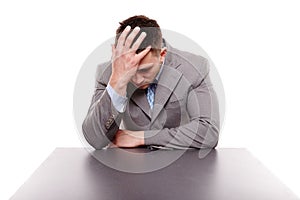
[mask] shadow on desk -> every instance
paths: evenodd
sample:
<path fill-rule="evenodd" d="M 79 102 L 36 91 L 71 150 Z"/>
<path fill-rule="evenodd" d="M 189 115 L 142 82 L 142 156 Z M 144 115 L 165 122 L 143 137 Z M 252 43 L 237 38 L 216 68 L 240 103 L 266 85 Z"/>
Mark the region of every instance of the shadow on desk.
<path fill-rule="evenodd" d="M 99 150 L 95 150 L 91 152 L 91 155 L 103 164 L 115 170 L 120 171 L 131 173 L 145 173 L 155 171 L 161 169 L 170 165 L 180 158 L 187 150 L 189 159 L 203 159 L 210 154 L 212 154 L 208 157 L 215 158 L 217 153 L 214 149 L 203 149 L 199 150 L 193 149 L 178 150 L 160 149 L 151 150 L 147 148 L 109 148 L 111 149 Z"/>

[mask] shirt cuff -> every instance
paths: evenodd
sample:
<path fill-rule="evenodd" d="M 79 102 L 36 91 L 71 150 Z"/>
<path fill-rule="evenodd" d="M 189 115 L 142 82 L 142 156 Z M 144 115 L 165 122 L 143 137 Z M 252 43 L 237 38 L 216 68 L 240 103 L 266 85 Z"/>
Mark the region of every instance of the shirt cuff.
<path fill-rule="evenodd" d="M 110 97 L 114 107 L 115 107 L 118 112 L 122 113 L 124 112 L 126 107 L 128 97 L 127 99 L 126 95 L 125 97 L 118 94 L 110 85 L 109 83 L 106 88 L 107 91 Z"/>

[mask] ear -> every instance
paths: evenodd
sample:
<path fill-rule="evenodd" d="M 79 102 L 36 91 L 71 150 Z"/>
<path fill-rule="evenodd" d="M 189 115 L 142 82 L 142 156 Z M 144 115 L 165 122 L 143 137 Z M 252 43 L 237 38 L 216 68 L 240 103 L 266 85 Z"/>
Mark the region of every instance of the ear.
<path fill-rule="evenodd" d="M 166 55 L 167 53 L 167 49 L 168 48 L 164 47 L 161 49 L 160 56 L 160 62 L 163 63 Z"/>

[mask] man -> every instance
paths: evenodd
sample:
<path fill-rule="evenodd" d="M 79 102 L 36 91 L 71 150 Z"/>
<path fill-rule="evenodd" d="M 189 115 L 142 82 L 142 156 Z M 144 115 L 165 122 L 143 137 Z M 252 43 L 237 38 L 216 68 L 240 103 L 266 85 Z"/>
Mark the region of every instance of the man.
<path fill-rule="evenodd" d="M 96 87 L 89 110 L 82 126 L 83 133 L 87 141 L 97 150 L 107 146 L 122 147 L 129 147 L 148 146 L 178 148 L 213 148 L 217 145 L 219 134 L 219 111 L 217 98 L 209 77 L 209 67 L 207 59 L 193 54 L 175 49 L 165 42 L 159 26 L 155 20 L 142 16 L 133 16 L 121 22 L 117 30 L 115 43 L 112 47 L 112 58 L 110 62 L 99 65 L 96 80 Z"/>

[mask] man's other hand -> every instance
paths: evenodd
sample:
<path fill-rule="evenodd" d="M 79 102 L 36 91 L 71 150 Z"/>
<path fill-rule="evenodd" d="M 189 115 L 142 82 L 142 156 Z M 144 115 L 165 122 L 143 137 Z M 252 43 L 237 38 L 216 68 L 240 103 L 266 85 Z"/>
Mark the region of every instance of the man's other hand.
<path fill-rule="evenodd" d="M 138 131 L 122 130 L 118 130 L 118 131 L 115 136 L 115 138 L 112 145 L 109 147 L 137 147 L 143 145 L 144 145 L 144 131 Z"/>

